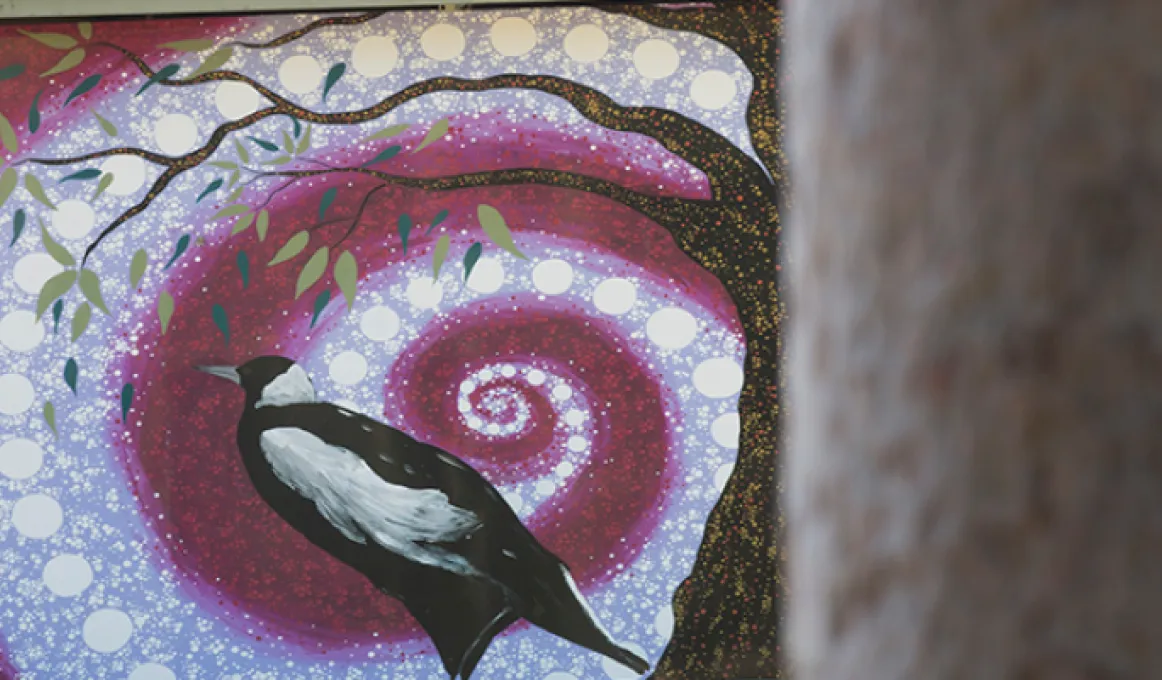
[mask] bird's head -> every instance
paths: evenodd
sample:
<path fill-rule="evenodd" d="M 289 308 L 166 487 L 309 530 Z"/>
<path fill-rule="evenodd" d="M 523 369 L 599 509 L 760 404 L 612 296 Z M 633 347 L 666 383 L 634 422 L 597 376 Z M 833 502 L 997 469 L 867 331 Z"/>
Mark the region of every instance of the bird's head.
<path fill-rule="evenodd" d="M 284 405 L 298 403 L 313 402 L 316 398 L 314 387 L 307 373 L 292 360 L 281 356 L 261 356 L 250 360 L 239 366 L 198 366 L 199 370 L 238 384 L 246 391 L 248 401 L 256 407 Z"/>

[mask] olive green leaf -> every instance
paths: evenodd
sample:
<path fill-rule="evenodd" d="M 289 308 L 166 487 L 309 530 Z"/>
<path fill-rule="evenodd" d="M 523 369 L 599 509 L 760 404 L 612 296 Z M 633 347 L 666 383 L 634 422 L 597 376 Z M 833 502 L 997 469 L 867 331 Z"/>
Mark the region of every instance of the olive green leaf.
<path fill-rule="evenodd" d="M 93 196 L 91 200 L 94 200 L 102 195 L 112 184 L 115 178 L 114 174 L 110 172 L 105 172 L 100 178 Z"/>
<path fill-rule="evenodd" d="M 229 189 L 233 188 L 238 182 L 240 178 L 240 170 L 234 170 L 231 174 L 227 187 Z"/>
<path fill-rule="evenodd" d="M 357 261 L 350 251 L 344 251 L 337 259 L 333 272 L 335 280 L 344 296 L 349 310 L 353 307 L 357 288 L 358 270 Z"/>
<path fill-rule="evenodd" d="M 433 250 L 432 260 L 433 272 L 433 279 L 438 278 L 440 270 L 445 260 L 449 250 L 450 244 L 450 237 L 446 234 L 440 236 Z"/>
<path fill-rule="evenodd" d="M 209 55 L 202 63 L 189 77 L 193 78 L 208 72 L 213 71 L 221 67 L 230 59 L 233 53 L 233 48 L 227 47 L 218 50 Z"/>
<path fill-rule="evenodd" d="M 292 160 L 291 156 L 283 154 L 269 161 L 265 161 L 265 165 L 278 166 L 284 165 L 288 163 Z"/>
<path fill-rule="evenodd" d="M 282 263 L 295 257 L 305 249 L 309 242 L 310 237 L 308 232 L 304 230 L 296 233 L 278 250 L 273 258 L 268 262 L 268 266 L 273 266 Z"/>
<path fill-rule="evenodd" d="M 282 133 L 283 143 L 283 150 L 288 154 L 295 154 L 295 143 L 290 134 L 285 129 Z"/>
<path fill-rule="evenodd" d="M 231 236 L 233 236 L 243 232 L 251 225 L 255 218 L 254 213 L 250 213 L 248 212 L 240 217 L 235 223 L 231 231 Z"/>
<path fill-rule="evenodd" d="M 236 170 L 239 166 L 235 163 L 231 161 L 213 161 L 209 163 L 212 166 L 227 170 Z"/>
<path fill-rule="evenodd" d="M 148 257 L 147 252 L 143 249 L 139 249 L 135 253 L 131 261 L 130 268 L 130 280 L 133 287 L 138 286 L 143 277 L 146 272 L 148 263 Z"/>
<path fill-rule="evenodd" d="M 42 242 L 49 255 L 57 262 L 66 267 L 71 267 L 75 265 L 75 260 L 66 248 L 53 239 L 45 227 L 42 219 L 40 222 L 42 237 Z"/>
<path fill-rule="evenodd" d="M 35 199 L 51 209 L 55 210 L 56 206 L 48 197 L 40 181 L 33 174 L 27 174 L 25 177 L 25 188 Z"/>
<path fill-rule="evenodd" d="M 265 240 L 265 239 L 269 225 L 269 219 L 270 219 L 268 211 L 264 209 L 258 215 L 255 226 L 257 235 L 260 242 Z"/>
<path fill-rule="evenodd" d="M 59 437 L 56 424 L 55 415 L 55 409 L 51 401 L 46 401 L 42 412 L 44 420 L 54 435 L 55 436 Z"/>
<path fill-rule="evenodd" d="M 17 185 L 18 180 L 18 176 L 16 172 L 13 168 L 9 167 L 4 170 L 0 175 L 0 206 L 5 203 Z"/>
<path fill-rule="evenodd" d="M 158 46 L 160 47 L 182 52 L 196 52 L 205 50 L 211 48 L 214 44 L 213 39 L 204 38 L 200 39 L 192 39 L 175 41 L 162 44 Z"/>
<path fill-rule="evenodd" d="M 478 208 L 478 217 L 484 232 L 498 247 L 521 259 L 528 259 L 517 247 L 514 242 L 510 231 L 502 215 L 492 206 L 481 204 Z"/>
<path fill-rule="evenodd" d="M 38 319 L 43 316 L 44 312 L 51 306 L 53 302 L 68 292 L 73 286 L 76 281 L 76 271 L 69 270 L 56 275 L 48 280 L 42 287 L 38 297 L 36 313 Z"/>
<path fill-rule="evenodd" d="M 85 21 L 77 23 L 78 32 L 83 39 L 87 40 L 91 39 L 93 32 L 93 28 L 92 23 Z"/>
<path fill-rule="evenodd" d="M 65 34 L 57 33 L 36 33 L 18 29 L 18 32 L 46 46 L 54 49 L 63 50 L 70 49 L 77 46 L 77 40 Z"/>
<path fill-rule="evenodd" d="M 322 277 L 326 270 L 329 259 L 329 248 L 326 246 L 322 246 L 315 252 L 307 262 L 300 274 L 296 283 L 295 299 L 299 298 L 303 292 L 308 289 Z"/>
<path fill-rule="evenodd" d="M 54 75 L 68 71 L 80 65 L 84 58 L 86 53 L 84 48 L 79 47 L 72 50 L 62 58 L 52 67 L 39 75 L 43 77 Z"/>
<path fill-rule="evenodd" d="M 88 303 L 82 303 L 75 312 L 71 324 L 71 342 L 78 340 L 87 328 L 90 322 L 92 313 L 92 309 Z"/>
<path fill-rule="evenodd" d="M 448 119 L 442 119 L 433 125 L 421 142 L 412 153 L 417 153 L 438 140 L 448 133 L 450 124 Z"/>
<path fill-rule="evenodd" d="M 105 134 L 111 137 L 118 137 L 118 131 L 115 125 L 95 111 L 92 112 L 92 113 Z"/>
<path fill-rule="evenodd" d="M 225 200 L 225 202 L 230 203 L 235 201 L 240 198 L 244 191 L 245 187 L 239 185 Z"/>
<path fill-rule="evenodd" d="M 250 211 L 250 206 L 243 204 L 234 204 L 226 207 L 214 214 L 210 219 L 212 221 L 228 217 L 234 217 Z"/>
<path fill-rule="evenodd" d="M 311 144 L 312 127 L 308 125 L 303 136 L 299 141 L 295 151 L 296 154 L 301 154 L 308 150 Z"/>
<path fill-rule="evenodd" d="M 385 139 L 396 136 L 410 129 L 411 125 L 406 123 L 394 125 L 379 131 L 371 135 L 364 140 L 365 142 Z"/>
<path fill-rule="evenodd" d="M 236 139 L 234 142 L 235 148 L 241 162 L 245 164 L 250 162 L 249 152 L 241 142 L 241 141 Z"/>
<path fill-rule="evenodd" d="M 92 271 L 88 269 L 81 269 L 79 284 L 80 288 L 85 297 L 96 307 L 108 316 L 110 312 L 106 306 L 101 293 L 99 280 L 96 274 Z"/>
<path fill-rule="evenodd" d="M 159 297 L 157 305 L 157 310 L 163 336 L 167 332 L 175 307 L 174 299 L 168 292 L 162 292 Z"/>
<path fill-rule="evenodd" d="M 13 127 L 8 118 L 0 113 L 0 141 L 2 141 L 3 145 L 9 152 L 14 154 L 18 152 L 20 147 L 19 140 Z"/>

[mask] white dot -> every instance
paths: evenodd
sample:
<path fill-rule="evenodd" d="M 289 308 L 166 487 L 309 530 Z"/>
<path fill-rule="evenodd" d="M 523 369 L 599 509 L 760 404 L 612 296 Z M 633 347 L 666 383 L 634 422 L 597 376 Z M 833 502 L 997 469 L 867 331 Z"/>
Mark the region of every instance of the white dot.
<path fill-rule="evenodd" d="M 744 381 L 744 375 L 742 367 L 733 359 L 720 357 L 706 360 L 697 366 L 693 375 L 693 382 L 696 389 L 707 397 L 716 398 L 723 398 L 731 396 L 737 393 L 742 389 Z"/>
<path fill-rule="evenodd" d="M 35 391 L 31 382 L 25 376 L 17 374 L 5 374 L 0 377 L 0 413 L 7 415 L 17 415 L 25 412 L 31 407 L 35 396 Z"/>
<path fill-rule="evenodd" d="M 363 355 L 354 351 L 345 351 L 338 354 L 329 364 L 328 368 L 331 379 L 337 383 L 344 385 L 353 385 L 361 381 L 368 374 L 368 364 Z"/>
<path fill-rule="evenodd" d="M 461 393 L 465 394 L 469 394 L 473 392 L 476 388 L 476 383 L 471 380 L 466 380 L 461 383 L 460 388 L 459 387 Z"/>
<path fill-rule="evenodd" d="M 105 653 L 112 653 L 123 647 L 129 640 L 133 631 L 132 621 L 124 612 L 113 609 L 103 609 L 90 614 L 84 622 L 82 632 L 85 643 L 95 651 Z"/>
<path fill-rule="evenodd" d="M 516 370 L 514 366 L 507 364 L 501 367 L 500 372 L 503 377 L 510 378 L 514 377 L 516 373 Z"/>
<path fill-rule="evenodd" d="M 437 24 L 427 29 L 421 37 L 421 47 L 427 56 L 438 61 L 454 59 L 462 53 L 465 47 L 465 36 L 459 28 L 446 23 L 444 24 Z"/>
<path fill-rule="evenodd" d="M 637 680 L 641 675 L 609 658 L 602 658 L 602 666 L 607 676 L 613 680 Z M 632 643 L 623 643 L 620 645 L 642 658 L 646 658 L 645 650 L 639 645 Z"/>
<path fill-rule="evenodd" d="M 218 85 L 215 91 L 215 104 L 219 112 L 226 118 L 230 120 L 236 120 L 246 117 L 259 109 L 260 103 L 260 95 L 253 87 L 245 83 L 226 81 Z"/>
<path fill-rule="evenodd" d="M 698 331 L 698 322 L 688 311 L 675 307 L 668 307 L 660 310 L 651 315 L 646 326 L 646 334 L 651 341 L 663 349 L 675 350 L 684 348 L 694 341 Z"/>
<path fill-rule="evenodd" d="M 704 109 L 717 110 L 724 108 L 734 100 L 738 91 L 735 81 L 729 74 L 719 70 L 709 70 L 698 75 L 693 81 L 690 88 L 690 94 L 695 103 Z"/>
<path fill-rule="evenodd" d="M 51 215 L 51 221 L 54 231 L 61 237 L 65 239 L 78 239 L 87 235 L 95 225 L 96 219 L 94 211 L 86 202 L 75 199 L 68 199 L 58 203 L 56 208 Z"/>
<path fill-rule="evenodd" d="M 323 76 L 321 67 L 316 59 L 308 55 L 296 55 L 285 60 L 279 68 L 278 77 L 283 86 L 289 91 L 295 94 L 304 94 L 314 91 L 319 85 Z"/>
<path fill-rule="evenodd" d="M 192 118 L 183 114 L 169 114 L 159 119 L 154 125 L 154 135 L 155 141 L 162 152 L 172 156 L 184 154 L 195 147 L 198 137 L 198 127 Z"/>
<path fill-rule="evenodd" d="M 567 35 L 564 42 L 564 47 L 567 55 L 575 61 L 582 63 L 590 63 L 600 60 L 608 51 L 610 44 L 607 34 L 600 28 L 593 24 L 584 24 L 572 29 Z"/>
<path fill-rule="evenodd" d="M 549 479 L 542 479 L 536 483 L 535 487 L 538 494 L 542 496 L 548 496 L 553 494 L 556 489 L 556 481 Z"/>
<path fill-rule="evenodd" d="M 486 383 L 492 380 L 495 376 L 494 372 L 490 369 L 487 368 L 480 371 L 478 375 L 478 378 L 481 383 Z"/>
<path fill-rule="evenodd" d="M 398 48 L 390 37 L 377 35 L 363 38 L 356 45 L 352 53 L 352 63 L 355 70 L 362 75 L 369 78 L 376 78 L 384 76 L 397 65 L 399 54 Z"/>
<path fill-rule="evenodd" d="M 570 451 L 577 452 L 582 452 L 587 448 L 588 444 L 587 440 L 583 437 L 575 435 L 569 437 L 567 441 L 567 446 Z"/>
<path fill-rule="evenodd" d="M 576 676 L 570 673 L 559 671 L 557 671 L 550 674 L 543 679 L 546 680 L 577 680 Z"/>
<path fill-rule="evenodd" d="M 57 532 L 63 523 L 63 510 L 57 501 L 50 497 L 42 494 L 34 494 L 23 497 L 15 503 L 12 512 L 12 523 L 18 532 L 30 538 L 41 539 L 47 538 Z"/>
<path fill-rule="evenodd" d="M 565 420 L 567 424 L 573 427 L 577 427 L 584 423 L 587 418 L 587 414 L 581 410 L 575 409 L 571 409 L 566 413 Z"/>
<path fill-rule="evenodd" d="M 570 461 L 564 461 L 557 465 L 555 469 L 556 475 L 563 478 L 568 477 L 575 471 L 575 466 Z"/>
<path fill-rule="evenodd" d="M 153 663 L 147 663 L 139 665 L 129 676 L 127 680 L 176 680 L 176 675 L 169 669 L 161 664 Z"/>
<path fill-rule="evenodd" d="M 530 385 L 537 386 L 541 385 L 546 381 L 547 377 L 543 371 L 536 369 L 534 369 L 528 372 L 527 379 Z"/>
<path fill-rule="evenodd" d="M 17 310 L 5 315 L 0 321 L 0 343 L 12 350 L 22 352 L 30 351 L 42 342 L 45 336 L 45 330 L 43 324 L 38 320 L 33 312 L 26 310 Z"/>
<path fill-rule="evenodd" d="M 24 256 L 18 260 L 13 268 L 13 276 L 17 285 L 26 292 L 36 294 L 50 278 L 64 271 L 63 266 L 46 253 L 39 252 Z"/>
<path fill-rule="evenodd" d="M 60 555 L 50 560 L 45 566 L 42 575 L 42 580 L 50 591 L 61 597 L 74 597 L 83 592 L 93 582 L 93 572 L 88 562 L 80 555 Z"/>
<path fill-rule="evenodd" d="M 556 259 L 539 262 L 534 268 L 532 275 L 534 285 L 542 292 L 549 295 L 555 295 L 563 293 L 569 289 L 573 280 L 573 270 L 567 261 Z"/>
<path fill-rule="evenodd" d="M 401 322 L 397 313 L 389 307 L 380 305 L 373 307 L 364 312 L 360 320 L 360 329 L 365 336 L 372 340 L 384 342 L 394 338 L 398 333 L 401 327 Z"/>
<path fill-rule="evenodd" d="M 734 449 L 738 448 L 740 433 L 740 418 L 738 413 L 729 413 L 720 416 L 714 420 L 711 426 L 711 433 L 712 437 L 716 443 L 725 448 L 729 448 Z"/>
<path fill-rule="evenodd" d="M 0 473 L 12 479 L 27 479 L 39 471 L 43 463 L 44 453 L 42 448 L 34 441 L 22 438 L 15 438 L 0 445 Z"/>
<path fill-rule="evenodd" d="M 423 309 L 436 308 L 443 298 L 443 290 L 442 283 L 427 277 L 418 277 L 409 282 L 406 293 L 408 300 L 416 307 Z"/>
<path fill-rule="evenodd" d="M 573 394 L 573 390 L 569 385 L 561 384 L 554 387 L 552 391 L 552 396 L 556 399 L 561 401 L 568 400 Z"/>
<path fill-rule="evenodd" d="M 678 68 L 680 59 L 676 48 L 668 42 L 656 39 L 652 39 L 642 43 L 636 48 L 633 57 L 635 67 L 641 75 L 653 79 L 661 79 L 672 75 Z"/>
<path fill-rule="evenodd" d="M 666 605 L 661 608 L 656 615 L 654 625 L 655 631 L 659 637 L 666 639 L 670 638 L 673 632 L 675 623 L 674 612 L 672 606 Z"/>
<path fill-rule="evenodd" d="M 636 302 L 636 287 L 633 282 L 622 278 L 610 278 L 601 282 L 594 290 L 594 304 L 600 312 L 612 315 L 621 315 L 630 311 Z"/>
<path fill-rule="evenodd" d="M 732 463 L 727 463 L 718 468 L 714 475 L 714 487 L 720 492 L 724 490 L 734 469 L 735 465 Z"/>
<path fill-rule="evenodd" d="M 503 286 L 505 279 L 505 271 L 503 265 L 498 259 L 489 257 L 480 259 L 476 264 L 467 280 L 466 285 L 471 289 L 477 292 L 489 294 L 497 291 Z"/>
<path fill-rule="evenodd" d="M 511 57 L 519 56 L 527 53 L 533 49 L 537 42 L 537 34 L 535 28 L 528 20 L 518 17 L 507 17 L 498 20 L 492 24 L 490 31 L 490 38 L 493 46 L 501 55 Z"/>
<path fill-rule="evenodd" d="M 141 157 L 127 155 L 112 156 L 101 165 L 100 170 L 104 173 L 109 173 L 113 174 L 113 180 L 106 192 L 111 195 L 118 196 L 125 196 L 132 195 L 143 186 L 146 180 L 146 163 Z"/>
<path fill-rule="evenodd" d="M 506 492 L 501 495 L 514 512 L 519 512 L 523 507 L 523 500 L 520 494 L 516 492 Z"/>

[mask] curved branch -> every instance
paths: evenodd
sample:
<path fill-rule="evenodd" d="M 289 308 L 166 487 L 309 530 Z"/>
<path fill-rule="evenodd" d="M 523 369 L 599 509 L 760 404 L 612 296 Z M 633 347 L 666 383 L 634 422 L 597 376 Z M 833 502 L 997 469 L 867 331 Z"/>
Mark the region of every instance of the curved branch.
<path fill-rule="evenodd" d="M 22 165 L 28 163 L 34 163 L 46 166 L 62 166 L 102 158 L 120 155 L 130 155 L 140 157 L 157 165 L 173 167 L 180 159 L 134 147 L 116 147 L 89 153 L 79 156 L 64 158 L 29 158 L 18 161 L 15 165 Z"/>
<path fill-rule="evenodd" d="M 369 22 L 385 14 L 385 10 L 377 10 L 358 15 L 339 17 L 330 17 L 318 20 L 266 42 L 262 43 L 254 43 L 237 41 L 225 43 L 222 47 L 237 46 L 252 49 L 267 49 L 282 46 L 307 35 L 321 28 L 332 26 L 346 26 L 357 25 Z"/>

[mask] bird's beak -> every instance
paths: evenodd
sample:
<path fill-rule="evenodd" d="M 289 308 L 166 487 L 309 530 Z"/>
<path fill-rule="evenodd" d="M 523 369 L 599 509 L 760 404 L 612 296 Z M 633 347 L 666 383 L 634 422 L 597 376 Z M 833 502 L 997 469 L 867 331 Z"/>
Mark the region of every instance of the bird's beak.
<path fill-rule="evenodd" d="M 197 370 L 228 380 L 236 384 L 240 384 L 240 377 L 235 367 L 229 366 L 196 366 Z"/>

